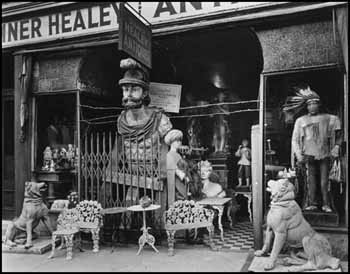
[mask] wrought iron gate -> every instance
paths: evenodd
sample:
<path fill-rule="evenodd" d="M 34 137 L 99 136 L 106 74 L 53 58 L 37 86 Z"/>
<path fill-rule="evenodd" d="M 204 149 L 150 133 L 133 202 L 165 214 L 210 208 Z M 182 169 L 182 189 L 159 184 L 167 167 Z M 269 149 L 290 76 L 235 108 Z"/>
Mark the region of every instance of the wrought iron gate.
<path fill-rule="evenodd" d="M 104 208 L 119 207 L 125 207 L 139 203 L 139 199 L 144 195 L 148 195 L 154 203 L 162 205 L 166 198 L 161 175 L 161 159 L 160 140 L 158 135 L 146 136 L 139 136 L 135 139 L 122 136 L 111 130 L 99 131 L 95 130 L 84 135 L 81 141 L 80 180 L 78 179 L 78 188 L 81 199 L 91 199 L 99 201 Z M 130 214 L 123 215 L 121 226 L 127 228 L 136 227 L 140 228 L 141 214 Z M 166 208 L 162 208 L 161 210 L 152 214 L 152 226 L 158 228 L 162 227 L 162 212 Z"/>

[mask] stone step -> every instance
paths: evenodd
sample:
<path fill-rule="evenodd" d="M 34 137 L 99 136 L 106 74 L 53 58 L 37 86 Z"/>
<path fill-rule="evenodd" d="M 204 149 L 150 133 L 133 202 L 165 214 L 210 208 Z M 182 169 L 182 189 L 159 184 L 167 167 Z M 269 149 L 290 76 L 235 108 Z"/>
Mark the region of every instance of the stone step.
<path fill-rule="evenodd" d="M 5 253 L 10 253 L 31 254 L 43 254 L 51 250 L 52 246 L 51 245 L 51 238 L 49 237 L 40 237 L 40 238 L 33 240 L 33 247 L 26 249 L 25 250 L 24 245 L 18 245 L 14 247 L 11 247 L 11 248 L 6 245 L 2 244 L 2 252 Z M 56 241 L 56 245 L 58 245 L 61 239 L 57 238 Z"/>

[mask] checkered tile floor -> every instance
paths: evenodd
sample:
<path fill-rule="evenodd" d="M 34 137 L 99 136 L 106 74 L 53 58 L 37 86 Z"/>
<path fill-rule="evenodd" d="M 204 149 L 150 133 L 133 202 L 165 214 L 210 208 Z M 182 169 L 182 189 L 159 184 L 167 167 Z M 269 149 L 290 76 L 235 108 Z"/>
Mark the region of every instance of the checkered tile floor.
<path fill-rule="evenodd" d="M 224 242 L 222 242 L 220 235 L 220 231 L 216 225 L 215 229 L 215 233 L 213 238 L 214 246 L 221 250 L 226 250 L 247 251 L 252 250 L 254 245 L 254 236 L 253 227 L 251 222 L 239 222 L 234 225 L 232 229 L 224 228 Z M 204 237 L 204 243 L 208 245 L 208 236 L 207 233 Z"/>

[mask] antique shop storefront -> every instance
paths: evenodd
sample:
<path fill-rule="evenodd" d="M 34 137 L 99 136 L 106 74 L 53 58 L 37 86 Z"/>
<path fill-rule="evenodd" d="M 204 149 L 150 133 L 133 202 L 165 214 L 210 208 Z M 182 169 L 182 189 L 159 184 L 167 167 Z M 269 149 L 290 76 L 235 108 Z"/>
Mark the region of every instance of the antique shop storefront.
<path fill-rule="evenodd" d="M 236 196 L 241 205 L 240 215 L 253 217 L 255 248 L 261 247 L 264 218 L 270 202 L 266 190 L 266 182 L 277 177 L 278 171 L 293 167 L 291 147 L 294 120 L 282 111 L 286 98 L 295 94 L 292 87 L 305 82 L 320 96 L 325 112 L 339 116 L 341 125 L 342 137 L 340 162 L 342 166 L 342 179 L 329 185 L 332 212 L 314 211 L 305 213 L 315 228 L 325 232 L 348 232 L 348 168 L 347 164 L 348 152 L 348 125 L 347 2 L 296 3 L 271 2 L 134 2 L 129 4 L 152 24 L 152 67 L 150 77 L 152 83 L 181 87 L 181 98 L 175 98 L 177 108 L 167 111 L 174 128 L 184 132 L 183 144 L 193 147 L 191 158 L 209 160 L 219 175 L 221 184 L 228 189 L 235 189 L 243 195 Z M 158 204 L 166 205 L 160 167 L 150 165 L 152 175 L 149 182 L 146 169 L 136 184 L 119 169 L 114 170 L 108 166 L 112 157 L 111 153 L 116 137 L 116 119 L 122 108 L 122 94 L 117 84 L 123 74 L 119 66 L 120 60 L 129 56 L 118 49 L 118 3 L 49 3 L 3 4 L 2 18 L 3 40 L 3 78 L 14 79 L 3 82 L 3 120 L 10 124 L 3 131 L 3 162 L 14 164 L 3 164 L 3 197 L 15 210 L 6 213 L 9 219 L 20 212 L 23 199 L 24 182 L 35 175 L 41 180 L 49 182 L 49 199 L 61 198 L 73 189 L 79 192 L 81 199 L 98 199 L 104 207 L 125 206 L 125 187 L 132 185 L 150 195 Z M 252 152 L 251 171 L 251 186 L 237 188 L 238 158 L 235 154 L 243 139 L 247 139 Z M 48 145 L 57 159 L 63 147 L 72 156 L 55 169 L 45 162 L 43 154 Z M 300 206 L 305 203 L 306 177 L 300 174 L 295 181 Z M 151 147 L 158 162 L 158 147 Z M 166 101 L 156 103 L 167 108 Z"/>

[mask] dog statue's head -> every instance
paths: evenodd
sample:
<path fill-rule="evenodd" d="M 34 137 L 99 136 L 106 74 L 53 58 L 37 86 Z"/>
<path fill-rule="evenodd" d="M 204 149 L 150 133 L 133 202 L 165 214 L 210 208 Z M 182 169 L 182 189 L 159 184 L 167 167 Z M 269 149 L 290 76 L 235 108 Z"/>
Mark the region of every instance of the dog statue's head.
<path fill-rule="evenodd" d="M 287 179 L 279 179 L 277 180 L 270 180 L 268 181 L 266 190 L 271 193 L 271 201 L 274 202 L 286 201 L 295 199 L 294 185 Z"/>
<path fill-rule="evenodd" d="M 46 183 L 42 182 L 35 182 L 31 181 L 29 182 L 25 182 L 25 193 L 24 197 L 27 198 L 37 198 L 42 197 L 42 192 L 44 192 L 47 188 L 47 187 Z"/>

